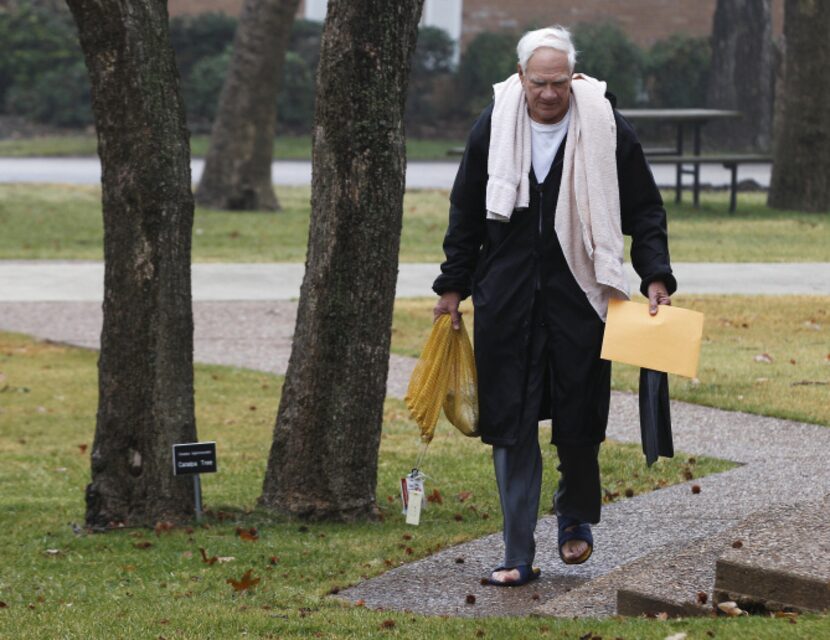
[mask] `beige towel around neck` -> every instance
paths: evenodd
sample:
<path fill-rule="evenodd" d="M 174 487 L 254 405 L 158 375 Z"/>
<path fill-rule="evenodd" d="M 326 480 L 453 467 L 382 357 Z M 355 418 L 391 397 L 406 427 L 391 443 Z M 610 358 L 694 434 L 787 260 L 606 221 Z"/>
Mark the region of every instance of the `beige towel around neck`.
<path fill-rule="evenodd" d="M 562 178 L 556 209 L 555 230 L 570 270 L 600 317 L 605 321 L 609 297 L 629 299 L 627 278 L 623 269 L 624 243 L 622 233 L 616 154 L 616 123 L 611 105 L 605 97 L 606 83 L 582 74 L 575 74 L 572 82 L 571 115 L 564 153 Z"/>
<path fill-rule="evenodd" d="M 611 105 L 605 97 L 606 84 L 584 74 L 574 74 L 571 91 L 571 113 L 564 151 L 563 170 L 555 217 L 555 230 L 570 270 L 600 318 L 605 321 L 609 297 L 628 299 L 628 284 L 623 268 L 624 245 L 621 228 L 619 190 L 616 161 L 616 125 Z M 518 74 L 495 86 L 496 93 L 488 155 L 487 218 L 508 220 L 514 209 L 526 208 L 529 204 L 530 124 L 525 97 Z"/>
<path fill-rule="evenodd" d="M 506 80 L 493 86 L 495 98 L 491 121 L 491 134 L 488 155 L 488 178 L 486 194 L 487 218 L 508 222 L 515 209 L 526 209 L 529 205 L 529 174 L 531 167 L 531 136 L 530 121 L 524 91 L 518 73 L 512 75 Z"/>

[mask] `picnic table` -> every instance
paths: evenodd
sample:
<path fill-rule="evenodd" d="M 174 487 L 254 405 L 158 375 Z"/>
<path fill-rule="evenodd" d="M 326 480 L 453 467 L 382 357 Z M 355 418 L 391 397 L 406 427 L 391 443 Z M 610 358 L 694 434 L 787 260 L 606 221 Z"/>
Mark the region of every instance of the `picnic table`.
<path fill-rule="evenodd" d="M 700 164 L 709 162 L 714 163 L 722 163 L 722 156 L 717 160 L 709 160 L 701 157 L 701 131 L 706 124 L 714 120 L 734 119 L 742 117 L 741 112 L 733 110 L 694 108 L 667 108 L 665 109 L 619 109 L 620 114 L 630 122 L 651 122 L 673 124 L 676 128 L 675 147 L 652 149 L 644 149 L 647 158 L 656 158 L 666 156 L 665 164 L 676 164 L 676 183 L 675 202 L 680 203 L 682 199 L 682 175 L 693 175 L 693 205 L 699 207 L 700 173 Z M 686 132 L 689 128 L 692 132 L 692 154 L 684 154 Z M 687 163 L 692 168 L 686 168 Z M 734 162 L 744 161 L 739 159 Z"/>

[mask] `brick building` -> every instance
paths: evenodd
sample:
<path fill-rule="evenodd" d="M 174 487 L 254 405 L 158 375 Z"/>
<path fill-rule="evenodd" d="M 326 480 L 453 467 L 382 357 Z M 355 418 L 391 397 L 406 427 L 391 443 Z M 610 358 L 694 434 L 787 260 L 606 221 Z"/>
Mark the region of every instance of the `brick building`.
<path fill-rule="evenodd" d="M 554 23 L 572 26 L 580 22 L 615 20 L 633 41 L 642 46 L 647 47 L 671 34 L 679 32 L 695 36 L 704 36 L 711 32 L 716 0 L 563 0 L 425 0 L 422 24 L 444 28 L 462 48 L 477 34 L 483 31 L 520 31 L 532 25 L 539 26 Z M 221 11 L 236 15 L 243 0 L 169 0 L 170 15 L 189 14 L 213 11 Z M 298 17 L 317 20 L 324 19 L 327 0 L 301 0 Z M 783 26 L 783 0 L 772 0 L 773 34 L 779 36 Z"/>

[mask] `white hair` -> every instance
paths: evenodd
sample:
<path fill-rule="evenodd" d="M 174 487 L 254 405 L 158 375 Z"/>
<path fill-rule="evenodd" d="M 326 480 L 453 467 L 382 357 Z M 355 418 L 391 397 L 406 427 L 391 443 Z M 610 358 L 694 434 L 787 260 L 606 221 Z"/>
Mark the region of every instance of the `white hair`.
<path fill-rule="evenodd" d="M 561 51 L 567 55 L 569 69 L 572 73 L 575 66 L 577 53 L 572 41 L 570 31 L 561 25 L 553 25 L 553 26 L 527 32 L 520 40 L 517 46 L 518 61 L 522 71 L 526 72 L 527 64 L 534 52 L 539 48 L 546 47 Z"/>

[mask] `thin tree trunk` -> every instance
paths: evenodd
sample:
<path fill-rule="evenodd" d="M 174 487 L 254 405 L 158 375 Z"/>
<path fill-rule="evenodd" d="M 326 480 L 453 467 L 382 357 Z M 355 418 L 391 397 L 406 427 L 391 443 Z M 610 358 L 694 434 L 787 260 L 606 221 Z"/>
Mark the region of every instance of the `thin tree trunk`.
<path fill-rule="evenodd" d="M 817 212 L 830 211 L 830 111 L 830 83 L 827 78 L 830 67 L 830 48 L 827 43 L 830 32 L 830 2 L 816 0 L 786 0 L 785 9 L 782 86 L 778 96 L 780 104 L 776 110 L 774 158 L 768 205 L 775 208 Z"/>
<path fill-rule="evenodd" d="M 423 0 L 410 0 L 391 3 L 386 0 L 330 0 L 323 38 L 318 78 L 313 150 L 312 210 L 307 261 L 291 355 L 274 432 L 274 437 L 260 503 L 273 509 L 308 519 L 354 520 L 374 517 L 377 465 L 387 373 L 401 225 L 405 170 L 403 116 L 411 55 L 414 49 Z"/>
<path fill-rule="evenodd" d="M 271 181 L 271 167 L 276 121 L 276 104 L 286 51 L 299 0 L 244 0 L 234 41 L 233 54 L 220 98 L 217 116 L 212 129 L 210 146 L 196 196 L 198 204 L 214 208 L 236 210 L 278 210 L 279 204 Z"/>
<path fill-rule="evenodd" d="M 151 524 L 161 519 L 180 520 L 193 515 L 192 484 L 172 475 L 171 444 L 196 440 L 193 391 L 190 259 L 193 204 L 191 191 L 189 142 L 174 56 L 169 42 L 166 4 L 159 0 L 119 0 L 103 4 L 94 0 L 67 0 L 76 22 L 90 78 L 101 166 L 104 230 L 105 286 L 99 372 L 99 402 L 91 462 L 92 479 L 86 490 L 87 524 L 102 527 L 112 523 Z"/>
<path fill-rule="evenodd" d="M 740 110 L 744 116 L 739 120 L 713 123 L 707 127 L 706 135 L 731 150 L 748 148 L 769 149 L 771 145 L 774 71 L 774 56 L 771 15 L 771 0 L 718 0 L 713 21 L 711 71 L 709 75 L 708 105 L 713 108 Z"/>

